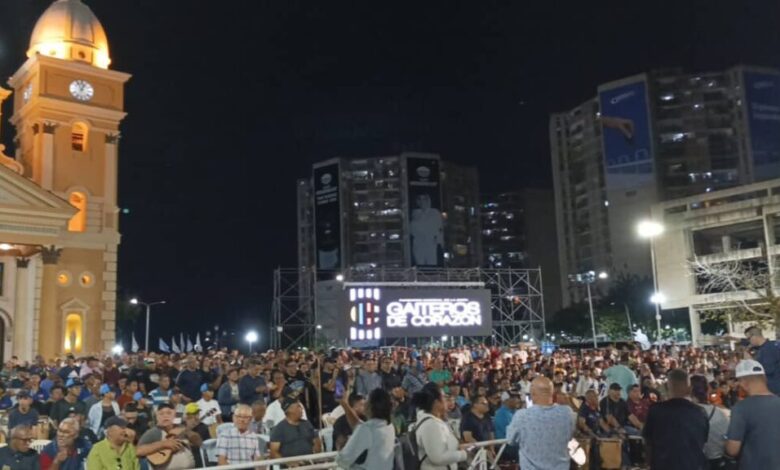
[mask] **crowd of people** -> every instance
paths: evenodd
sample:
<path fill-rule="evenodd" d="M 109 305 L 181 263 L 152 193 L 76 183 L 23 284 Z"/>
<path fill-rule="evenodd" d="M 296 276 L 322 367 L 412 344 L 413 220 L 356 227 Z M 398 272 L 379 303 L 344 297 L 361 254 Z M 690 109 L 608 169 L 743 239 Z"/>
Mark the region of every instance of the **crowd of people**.
<path fill-rule="evenodd" d="M 672 345 L 646 350 L 631 345 L 544 353 L 531 345 L 491 347 L 482 344 L 449 348 L 382 348 L 378 350 L 269 351 L 248 356 L 225 350 L 180 354 L 145 353 L 63 358 L 22 363 L 14 358 L 0 370 L 0 406 L 6 421 L 5 446 L 0 449 L 0 466 L 4 469 L 186 469 L 315 454 L 328 450 L 338 451 L 337 462 L 343 468 L 454 470 L 483 447 L 490 458 L 499 457 L 503 465 L 549 470 L 570 469 L 573 454 L 584 453 L 590 468 L 647 467 L 654 469 L 780 469 L 780 447 L 772 444 L 780 434 L 780 348 L 755 328 L 747 330 L 745 344 L 732 348 L 700 348 Z M 507 446 L 476 444 L 506 438 Z M 44 444 L 37 451 L 31 447 L 36 441 Z"/>

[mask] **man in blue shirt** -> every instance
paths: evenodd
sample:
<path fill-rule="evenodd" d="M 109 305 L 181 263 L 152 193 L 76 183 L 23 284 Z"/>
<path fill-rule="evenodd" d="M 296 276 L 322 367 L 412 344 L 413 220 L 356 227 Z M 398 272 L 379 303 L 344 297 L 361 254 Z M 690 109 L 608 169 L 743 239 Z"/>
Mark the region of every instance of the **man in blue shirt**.
<path fill-rule="evenodd" d="M 198 401 L 201 397 L 201 392 L 202 376 L 196 368 L 197 366 L 197 361 L 193 358 L 185 360 L 185 368 L 180 372 L 176 382 L 176 384 L 183 396 L 186 403 Z"/>
<path fill-rule="evenodd" d="M 516 410 L 520 407 L 520 395 L 518 391 L 512 390 L 508 392 L 504 392 L 502 405 L 496 410 L 494 421 L 494 430 L 496 439 L 505 439 L 507 428 L 511 422 Z"/>
<path fill-rule="evenodd" d="M 56 439 L 47 444 L 41 451 L 39 461 L 42 469 L 48 469 L 56 464 L 56 468 L 63 470 L 78 470 L 82 469 L 91 448 L 90 442 L 85 439 L 79 437 L 79 432 L 80 426 L 76 418 L 69 417 L 63 420 L 59 425 L 57 431 Z"/>
<path fill-rule="evenodd" d="M 765 374 L 768 388 L 774 395 L 780 395 L 780 349 L 776 341 L 770 341 L 763 337 L 762 331 L 759 327 L 754 325 L 745 330 L 745 334 L 755 352 L 754 357 L 763 367 Z M 753 357 L 746 357 L 746 359 L 753 359 Z"/>
<path fill-rule="evenodd" d="M 574 426 L 573 413 L 570 408 L 558 405 L 553 403 L 553 383 L 548 378 L 541 376 L 533 380 L 531 387 L 532 408 L 517 411 L 507 429 L 507 438 L 510 444 L 519 446 L 519 459 L 520 467 L 524 470 L 568 470 L 570 466 L 570 459 L 567 446 L 572 437 L 575 430 Z"/>
<path fill-rule="evenodd" d="M 264 379 L 261 375 L 262 364 L 254 360 L 250 365 L 248 372 L 245 376 L 241 378 L 238 385 L 239 393 L 239 403 L 250 405 L 258 401 L 263 401 L 266 388 L 266 384 Z"/>
<path fill-rule="evenodd" d="M 160 385 L 150 393 L 150 397 L 152 398 L 153 406 L 155 412 L 161 404 L 169 403 L 172 393 L 171 384 L 171 380 L 169 376 L 165 374 L 161 374 L 158 379 Z"/>
<path fill-rule="evenodd" d="M 8 428 L 11 429 L 19 425 L 23 425 L 34 426 L 38 424 L 39 414 L 32 406 L 33 401 L 29 391 L 23 389 L 17 393 L 17 406 L 10 411 L 8 419 Z"/>

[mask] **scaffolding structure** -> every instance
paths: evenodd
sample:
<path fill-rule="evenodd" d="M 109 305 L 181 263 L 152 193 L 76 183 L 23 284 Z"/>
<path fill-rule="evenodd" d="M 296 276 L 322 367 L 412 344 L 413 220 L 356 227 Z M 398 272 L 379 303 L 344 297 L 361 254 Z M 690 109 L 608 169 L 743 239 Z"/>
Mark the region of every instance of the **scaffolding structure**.
<path fill-rule="evenodd" d="M 541 269 L 444 268 L 403 268 L 366 270 L 362 269 L 350 269 L 339 273 L 328 271 L 316 271 L 308 268 L 292 269 L 278 268 L 274 273 L 274 287 L 273 316 L 270 335 L 272 349 L 291 349 L 303 347 L 315 347 L 317 338 L 317 321 L 315 284 L 319 281 L 339 279 L 345 282 L 389 282 L 408 283 L 411 288 L 416 283 L 446 282 L 459 283 L 480 283 L 491 292 L 492 316 L 492 343 L 498 345 L 515 344 L 533 339 L 539 340 L 545 335 L 545 322 Z"/>

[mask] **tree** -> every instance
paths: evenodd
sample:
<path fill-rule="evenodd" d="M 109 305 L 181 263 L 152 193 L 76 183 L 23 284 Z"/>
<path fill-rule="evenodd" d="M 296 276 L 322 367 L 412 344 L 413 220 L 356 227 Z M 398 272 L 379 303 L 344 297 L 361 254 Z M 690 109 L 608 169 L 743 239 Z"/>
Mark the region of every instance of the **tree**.
<path fill-rule="evenodd" d="M 629 338 L 629 332 L 639 327 L 644 331 L 650 331 L 655 329 L 654 310 L 648 299 L 653 290 L 653 284 L 651 278 L 625 274 L 619 274 L 612 281 L 610 290 L 604 295 L 599 292 L 594 292 L 593 299 L 594 312 L 597 334 L 603 334 L 612 339 Z M 557 312 L 547 326 L 548 331 L 555 332 L 563 331 L 571 335 L 590 339 L 592 333 L 588 306 L 587 302 L 580 302 Z M 628 324 L 629 314 L 631 318 L 631 330 Z"/>
<path fill-rule="evenodd" d="M 724 321 L 751 322 L 759 325 L 763 328 L 774 327 L 780 334 L 780 298 L 773 284 L 771 270 L 765 261 L 741 260 L 710 262 L 697 257 L 688 263 L 696 280 L 698 294 L 713 294 L 712 306 L 699 312 L 705 317 Z"/>

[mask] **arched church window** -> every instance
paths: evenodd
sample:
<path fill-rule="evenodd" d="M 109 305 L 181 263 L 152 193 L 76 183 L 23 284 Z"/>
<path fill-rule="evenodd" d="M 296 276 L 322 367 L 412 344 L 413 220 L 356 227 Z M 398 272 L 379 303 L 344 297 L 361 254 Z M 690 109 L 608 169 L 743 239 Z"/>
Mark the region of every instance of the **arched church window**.
<path fill-rule="evenodd" d="M 87 148 L 87 143 L 88 131 L 87 126 L 82 123 L 75 123 L 72 127 L 71 139 L 72 149 L 79 152 L 85 152 Z"/>
<path fill-rule="evenodd" d="M 82 316 L 77 313 L 70 313 L 66 316 L 65 323 L 65 329 L 64 348 L 65 352 L 81 352 L 82 348 Z"/>
<path fill-rule="evenodd" d="M 72 192 L 69 196 L 69 203 L 77 209 L 78 211 L 70 220 L 68 224 L 68 230 L 74 232 L 84 232 L 86 228 L 87 210 L 87 198 L 85 194 L 81 192 Z"/>

